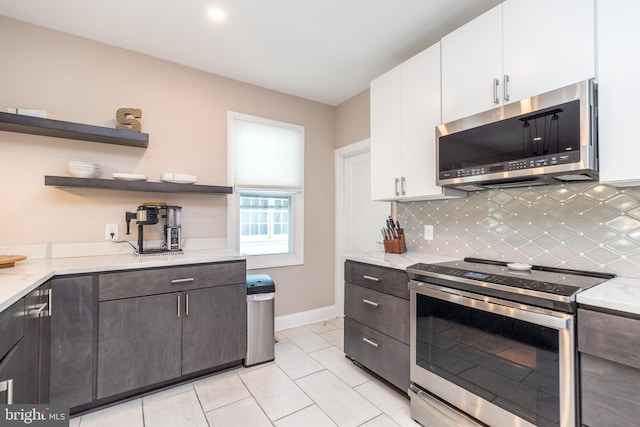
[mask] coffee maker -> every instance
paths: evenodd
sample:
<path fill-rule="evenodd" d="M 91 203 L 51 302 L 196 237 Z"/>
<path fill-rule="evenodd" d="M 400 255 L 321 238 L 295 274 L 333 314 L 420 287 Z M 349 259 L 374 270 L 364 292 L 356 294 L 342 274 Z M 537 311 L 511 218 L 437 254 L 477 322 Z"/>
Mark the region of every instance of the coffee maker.
<path fill-rule="evenodd" d="M 125 216 L 127 227 L 126 234 L 130 234 L 130 222 L 135 219 L 138 226 L 138 245 L 137 254 L 143 254 L 162 253 L 181 252 L 181 207 L 160 202 L 148 202 L 138 206 L 136 212 L 126 212 Z M 164 239 L 161 247 L 149 248 L 144 248 L 144 226 L 157 224 L 161 218 L 165 218 L 164 233 Z"/>

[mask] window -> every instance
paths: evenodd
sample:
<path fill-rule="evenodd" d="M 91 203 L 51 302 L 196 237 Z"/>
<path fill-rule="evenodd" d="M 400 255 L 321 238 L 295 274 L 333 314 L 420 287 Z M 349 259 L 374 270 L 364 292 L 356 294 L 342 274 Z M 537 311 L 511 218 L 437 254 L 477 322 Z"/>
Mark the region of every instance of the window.
<path fill-rule="evenodd" d="M 303 264 L 303 215 L 304 127 L 237 113 L 229 112 L 228 122 L 229 132 L 229 181 L 235 188 L 234 195 L 229 198 L 229 242 L 231 247 L 248 256 L 248 269 Z"/>

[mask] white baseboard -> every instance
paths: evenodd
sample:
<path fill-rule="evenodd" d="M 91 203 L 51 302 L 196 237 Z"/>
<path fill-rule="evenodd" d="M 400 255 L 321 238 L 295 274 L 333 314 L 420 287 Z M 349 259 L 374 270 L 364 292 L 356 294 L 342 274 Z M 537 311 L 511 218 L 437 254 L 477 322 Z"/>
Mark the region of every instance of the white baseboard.
<path fill-rule="evenodd" d="M 337 315 L 337 307 L 333 305 L 307 311 L 289 314 L 288 315 L 278 316 L 275 319 L 275 330 L 277 331 L 305 325 L 319 322 L 335 318 Z"/>

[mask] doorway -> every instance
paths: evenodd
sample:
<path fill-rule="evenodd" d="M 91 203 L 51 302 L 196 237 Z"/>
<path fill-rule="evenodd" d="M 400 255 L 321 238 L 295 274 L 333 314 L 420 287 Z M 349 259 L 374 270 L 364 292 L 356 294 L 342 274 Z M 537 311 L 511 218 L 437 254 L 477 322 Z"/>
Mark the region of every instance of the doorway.
<path fill-rule="evenodd" d="M 371 184 L 370 141 L 367 139 L 341 148 L 336 150 L 336 233 L 335 298 L 337 315 L 341 317 L 344 313 L 344 254 L 359 252 L 383 251 L 380 229 L 384 227 L 384 222 L 390 213 L 390 202 L 375 202 L 371 200 Z"/>

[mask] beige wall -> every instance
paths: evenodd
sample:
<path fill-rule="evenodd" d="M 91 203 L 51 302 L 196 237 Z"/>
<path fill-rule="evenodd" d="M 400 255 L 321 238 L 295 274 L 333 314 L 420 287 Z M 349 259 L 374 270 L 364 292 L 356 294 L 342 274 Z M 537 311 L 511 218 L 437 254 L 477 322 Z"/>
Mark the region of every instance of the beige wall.
<path fill-rule="evenodd" d="M 13 106 L 44 109 L 69 121 L 111 127 L 115 126 L 115 110 L 120 107 L 134 107 L 143 109 L 143 131 L 150 134 L 149 149 L 143 149 L 6 132 L 0 132 L 0 174 L 2 205 L 0 220 L 0 246 L 63 243 L 103 242 L 105 223 L 118 223 L 124 238 L 124 212 L 134 210 L 140 202 L 160 201 L 183 206 L 183 238 L 226 238 L 227 196 L 164 194 L 44 187 L 44 175 L 67 175 L 67 161 L 71 159 L 101 163 L 104 179 L 114 172 L 143 173 L 156 182 L 163 171 L 197 175 L 200 184 L 227 185 L 227 111 L 232 110 L 305 126 L 305 265 L 269 270 L 277 284 L 276 315 L 283 315 L 334 304 L 334 160 L 336 108 L 216 76 L 136 53 L 0 17 L 0 37 L 3 41 L 0 74 L 2 85 L 1 110 Z"/>
<path fill-rule="evenodd" d="M 337 107 L 336 122 L 336 149 L 365 139 L 370 138 L 370 91 L 368 89 L 342 103 Z"/>

